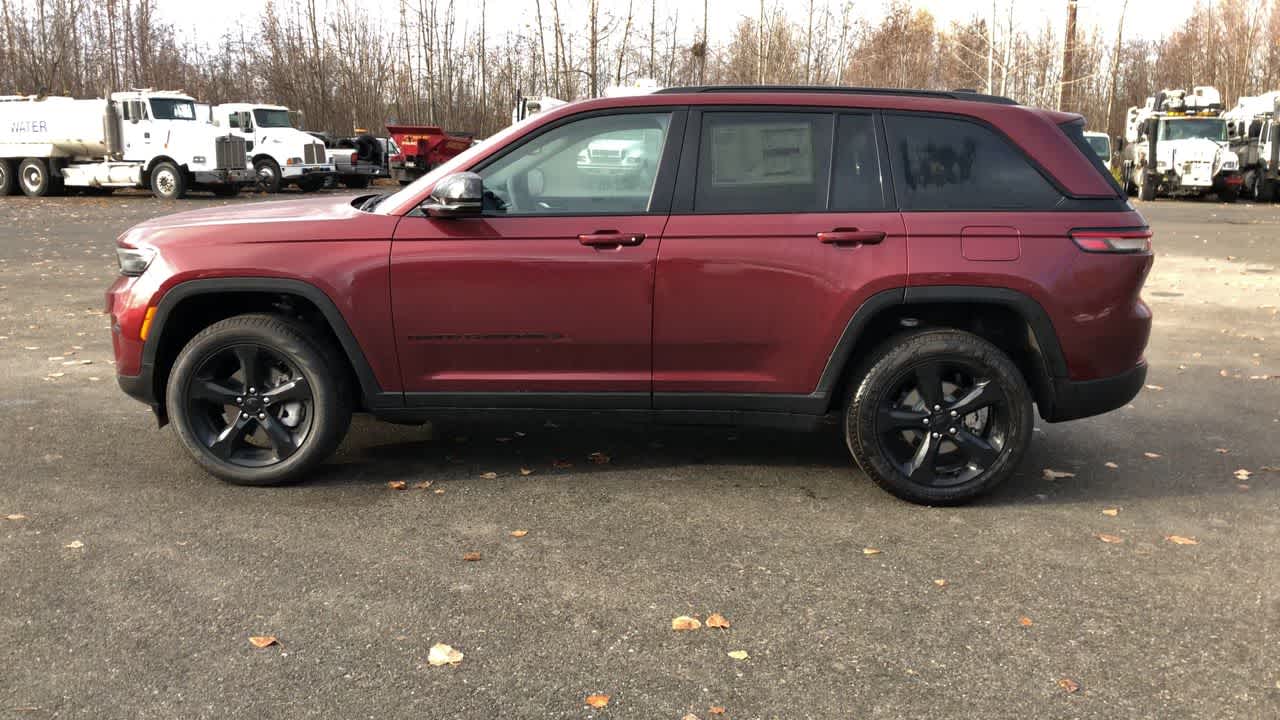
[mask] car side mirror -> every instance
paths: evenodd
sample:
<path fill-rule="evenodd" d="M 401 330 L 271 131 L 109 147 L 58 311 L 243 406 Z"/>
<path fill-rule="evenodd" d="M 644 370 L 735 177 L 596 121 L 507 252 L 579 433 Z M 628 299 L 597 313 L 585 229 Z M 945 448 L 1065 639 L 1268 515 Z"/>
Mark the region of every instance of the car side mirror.
<path fill-rule="evenodd" d="M 429 217 L 446 218 L 477 216 L 483 212 L 483 180 L 478 174 L 470 172 L 459 172 L 445 177 L 436 183 L 431 194 L 421 207 Z"/>

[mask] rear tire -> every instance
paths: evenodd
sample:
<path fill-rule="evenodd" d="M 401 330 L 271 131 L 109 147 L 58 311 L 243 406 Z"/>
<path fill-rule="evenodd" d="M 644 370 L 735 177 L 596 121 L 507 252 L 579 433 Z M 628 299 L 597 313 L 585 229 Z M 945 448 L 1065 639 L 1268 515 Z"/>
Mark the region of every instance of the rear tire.
<path fill-rule="evenodd" d="M 169 376 L 166 395 L 168 412 L 181 441 L 196 462 L 209 473 L 229 483 L 244 485 L 274 485 L 300 479 L 333 453 L 348 430 L 353 404 L 344 359 L 336 348 L 301 323 L 276 315 L 251 314 L 232 317 L 214 324 L 197 334 L 179 353 Z"/>
<path fill-rule="evenodd" d="M 1276 190 L 1277 182 L 1264 178 L 1259 175 L 1253 184 L 1253 197 L 1256 202 L 1263 203 L 1267 203 L 1274 202 L 1276 197 Z"/>
<path fill-rule="evenodd" d="M 177 200 L 186 197 L 188 186 L 186 174 L 172 162 L 164 161 L 155 166 L 151 171 L 150 178 L 151 189 L 155 197 L 164 200 Z"/>
<path fill-rule="evenodd" d="M 310 193 L 318 191 L 323 187 L 326 179 L 322 176 L 317 176 L 313 175 L 301 178 L 298 182 L 298 186 L 301 191 L 305 193 Z"/>
<path fill-rule="evenodd" d="M 1218 201 L 1226 203 L 1234 203 L 1238 200 L 1240 193 L 1239 189 L 1225 189 L 1217 193 Z"/>
<path fill-rule="evenodd" d="M 855 460 L 876 484 L 905 501 L 933 505 L 953 505 L 968 502 L 994 489 L 1014 472 L 1029 446 L 1033 425 L 1033 400 L 1022 374 L 1006 354 L 991 343 L 971 333 L 950 329 L 916 331 L 889 339 L 871 354 L 847 401 L 844 423 L 846 443 Z"/>
<path fill-rule="evenodd" d="M 233 183 L 212 186 L 211 190 L 214 195 L 221 198 L 232 198 L 238 196 L 241 189 L 239 184 Z"/>
<path fill-rule="evenodd" d="M 11 160 L 0 158 L 0 197 L 11 195 L 17 191 L 17 184 L 15 176 L 15 169 L 14 164 Z"/>
<path fill-rule="evenodd" d="M 43 197 L 51 193 L 53 183 L 50 177 L 49 167 L 45 160 L 38 158 L 28 158 L 21 161 L 18 167 L 18 184 L 23 193 L 29 197 Z"/>
<path fill-rule="evenodd" d="M 343 179 L 342 182 L 346 187 L 354 189 L 364 189 L 368 187 L 370 183 L 369 178 L 365 176 L 355 176 L 353 177 L 348 177 Z"/>

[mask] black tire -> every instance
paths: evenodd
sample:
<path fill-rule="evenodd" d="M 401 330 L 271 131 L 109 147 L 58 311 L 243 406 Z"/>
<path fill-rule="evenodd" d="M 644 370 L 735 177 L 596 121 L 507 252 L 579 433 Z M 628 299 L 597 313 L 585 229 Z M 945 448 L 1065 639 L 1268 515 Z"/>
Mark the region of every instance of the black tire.
<path fill-rule="evenodd" d="M 269 158 L 261 158 L 254 161 L 254 167 L 258 180 L 258 185 L 265 193 L 277 193 L 281 190 L 282 176 L 278 163 Z"/>
<path fill-rule="evenodd" d="M 1152 201 L 1156 198 L 1157 182 L 1155 177 L 1152 173 L 1144 172 L 1139 192 L 1139 199 L 1145 201 Z"/>
<path fill-rule="evenodd" d="M 347 176 L 342 179 L 342 182 L 346 187 L 354 189 L 364 189 L 368 187 L 370 183 L 369 177 L 365 176 Z"/>
<path fill-rule="evenodd" d="M 1266 179 L 1259 173 L 1253 185 L 1253 198 L 1256 202 L 1263 203 L 1275 202 L 1276 197 L 1277 182 Z"/>
<path fill-rule="evenodd" d="M 17 183 L 15 175 L 15 166 L 12 160 L 0 158 L 0 197 L 11 195 L 17 193 Z"/>
<path fill-rule="evenodd" d="M 325 176 L 310 175 L 302 177 L 297 183 L 300 190 L 305 193 L 311 193 L 319 190 L 325 185 Z"/>
<path fill-rule="evenodd" d="M 176 200 L 184 198 L 188 191 L 188 181 L 185 172 L 172 162 L 162 161 L 153 167 L 150 174 L 150 186 L 155 197 L 164 200 Z"/>
<path fill-rule="evenodd" d="M 48 165 L 45 160 L 38 158 L 26 158 L 18 165 L 18 184 L 23 193 L 29 197 L 43 197 L 51 193 L 53 186 Z"/>
<path fill-rule="evenodd" d="M 232 198 L 239 195 L 241 188 L 239 184 L 235 183 L 224 183 L 226 184 L 215 185 L 211 186 L 211 190 L 214 195 L 221 198 Z"/>
<path fill-rule="evenodd" d="M 891 338 L 874 351 L 852 383 L 844 418 L 845 441 L 856 462 L 876 484 L 905 501 L 931 505 L 953 505 L 968 502 L 992 490 L 1014 472 L 1030 444 L 1033 426 L 1033 399 L 1020 371 L 1005 353 L 989 342 L 971 333 L 950 329 L 914 331 Z"/>
<path fill-rule="evenodd" d="M 1241 191 L 1237 188 L 1225 188 L 1217 193 L 1217 197 L 1220 202 L 1227 203 L 1235 203 L 1238 199 Z"/>
<path fill-rule="evenodd" d="M 348 429 L 352 411 L 352 390 L 340 351 L 317 337 L 317 332 L 297 322 L 278 315 L 252 314 L 233 317 L 213 324 L 196 335 L 179 353 L 169 377 L 166 394 L 168 413 L 183 445 L 202 468 L 222 480 L 239 485 L 276 485 L 300 479 L 335 451 Z"/>

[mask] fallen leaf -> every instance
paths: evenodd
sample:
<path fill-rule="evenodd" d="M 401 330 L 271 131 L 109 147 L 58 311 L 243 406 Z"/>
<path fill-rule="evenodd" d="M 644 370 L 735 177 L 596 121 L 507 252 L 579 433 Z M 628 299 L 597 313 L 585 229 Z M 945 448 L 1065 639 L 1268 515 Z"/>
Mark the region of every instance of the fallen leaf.
<path fill-rule="evenodd" d="M 1229 377 L 1229 372 L 1225 369 L 1221 369 L 1218 374 L 1222 377 Z"/>
<path fill-rule="evenodd" d="M 434 481 L 430 480 L 425 480 L 414 483 L 413 487 L 416 489 L 426 489 L 430 488 Z"/>
<path fill-rule="evenodd" d="M 13 513 L 5 516 L 5 519 L 13 521 L 23 520 L 27 519 L 27 515 L 20 513 Z"/>
<path fill-rule="evenodd" d="M 388 487 L 393 490 L 402 490 L 406 489 L 407 485 L 406 481 L 400 480 L 394 480 L 387 483 Z"/>
<path fill-rule="evenodd" d="M 1120 467 L 1117 463 L 1108 461 L 1110 462 L 1105 462 L 1105 466 L 1111 469 L 1117 469 Z"/>
<path fill-rule="evenodd" d="M 498 473 L 492 471 L 483 473 L 480 477 L 483 479 L 490 480 L 498 479 Z"/>
<path fill-rule="evenodd" d="M 1080 688 L 1079 683 L 1070 678 L 1064 678 L 1057 680 L 1057 686 L 1068 694 L 1077 692 Z"/>
<path fill-rule="evenodd" d="M 1272 466 L 1261 466 L 1259 471 L 1266 472 L 1280 472 L 1280 467 Z"/>
<path fill-rule="evenodd" d="M 534 470 L 529 468 L 523 467 L 519 469 L 522 476 L 527 476 L 533 474 Z"/>
<path fill-rule="evenodd" d="M 709 713 L 718 715 L 727 712 L 723 706 L 711 706 L 708 710 Z"/>
<path fill-rule="evenodd" d="M 445 493 L 445 489 L 443 488 L 437 488 L 433 490 L 434 494 L 441 495 Z"/>
<path fill-rule="evenodd" d="M 608 705 L 611 696 L 604 694 L 594 694 L 586 696 L 585 703 L 589 706 L 596 709 L 602 709 Z"/>
<path fill-rule="evenodd" d="M 1193 538 L 1176 535 L 1166 535 L 1165 539 L 1170 542 L 1177 545 L 1198 545 L 1198 541 Z"/>
<path fill-rule="evenodd" d="M 949 585 L 949 582 L 945 579 L 938 578 L 940 579 L 934 579 L 933 582 L 936 586 L 941 587 L 945 587 Z"/>
<path fill-rule="evenodd" d="M 1018 620 L 1019 624 L 1023 627 L 1029 627 L 1033 625 L 1033 621 L 1029 617 L 1025 616 L 1021 616 Z"/>
<path fill-rule="evenodd" d="M 481 560 L 481 553 L 476 551 L 471 551 L 463 554 L 462 559 L 467 562 L 473 562 Z"/>
<path fill-rule="evenodd" d="M 433 666 L 439 667 L 447 664 L 452 665 L 458 664 L 463 660 L 464 654 L 445 643 L 437 643 L 430 648 L 428 656 L 428 663 Z"/>
<path fill-rule="evenodd" d="M 735 651 L 730 651 L 726 654 L 731 658 L 737 660 L 744 660 L 749 658 L 749 653 L 744 650 L 737 650 Z"/>
<path fill-rule="evenodd" d="M 1050 469 L 1047 468 L 1043 470 L 1043 477 L 1047 480 L 1054 480 L 1066 478 L 1071 478 L 1076 476 L 1075 473 Z"/>
<path fill-rule="evenodd" d="M 1249 490 L 1251 486 L 1250 485 L 1241 483 L 1236 485 L 1238 490 L 1243 492 Z"/>
<path fill-rule="evenodd" d="M 863 555 L 868 556 L 872 556 L 877 555 L 882 553 L 882 550 L 872 547 L 867 547 L 862 550 Z"/>
<path fill-rule="evenodd" d="M 1144 452 L 1143 454 L 1146 458 L 1151 459 L 1156 459 L 1161 457 L 1161 455 L 1157 453 L 1151 452 Z"/>
<path fill-rule="evenodd" d="M 1153 384 L 1146 384 L 1145 387 L 1146 389 L 1154 391 L 1162 391 L 1164 388 L 1161 386 Z"/>
<path fill-rule="evenodd" d="M 63 546 L 66 548 L 73 549 L 80 549 L 85 545 L 79 540 L 75 540 Z"/>
<path fill-rule="evenodd" d="M 688 713 L 680 719 L 682 720 L 700 720 L 697 716 L 692 713 Z"/>
<path fill-rule="evenodd" d="M 591 462 L 598 465 L 609 464 L 611 459 L 609 455 L 601 452 L 593 452 L 587 457 Z"/>
<path fill-rule="evenodd" d="M 1120 544 L 1124 542 L 1123 538 L 1118 536 L 1104 533 L 1098 533 L 1095 537 L 1104 543 L 1115 544 Z"/>
<path fill-rule="evenodd" d="M 249 643 L 254 647 L 258 649 L 263 649 L 273 645 L 278 644 L 278 640 L 276 636 L 266 635 L 268 636 L 253 636 L 249 637 Z"/>
<path fill-rule="evenodd" d="M 510 536 L 517 538 L 522 538 L 528 534 L 528 530 L 522 529 L 518 529 L 510 532 Z"/>
<path fill-rule="evenodd" d="M 557 459 L 552 461 L 552 466 L 557 469 L 566 469 L 574 466 L 571 461 Z"/>
<path fill-rule="evenodd" d="M 1246 469 L 1240 468 L 1242 469 L 1237 469 L 1234 473 L 1235 478 L 1241 480 L 1248 480 L 1252 474 L 1252 472 Z"/>
<path fill-rule="evenodd" d="M 1220 454 L 1226 454 L 1230 452 L 1229 450 L 1230 449 L 1218 447 L 1220 448 L 1215 448 L 1215 451 Z"/>
<path fill-rule="evenodd" d="M 708 618 L 705 625 L 709 628 L 729 629 L 731 623 L 722 615 L 718 613 L 712 613 Z"/>
<path fill-rule="evenodd" d="M 1108 516 L 1113 517 L 1117 516 L 1119 512 L 1119 508 L 1107 508 L 1102 510 L 1102 514 Z"/>
<path fill-rule="evenodd" d="M 675 618 L 671 621 L 671 627 L 673 631 L 686 631 L 697 630 L 702 627 L 702 623 L 696 618 L 682 615 Z"/>

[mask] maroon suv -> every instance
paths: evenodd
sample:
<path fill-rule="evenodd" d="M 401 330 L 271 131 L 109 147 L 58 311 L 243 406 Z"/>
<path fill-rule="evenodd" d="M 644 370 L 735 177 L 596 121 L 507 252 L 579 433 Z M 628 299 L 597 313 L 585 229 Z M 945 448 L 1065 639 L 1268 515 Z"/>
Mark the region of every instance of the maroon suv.
<path fill-rule="evenodd" d="M 1050 423 L 1093 415 L 1127 404 L 1143 385 L 1151 313 L 1138 294 L 1152 263 L 1149 229 L 1085 143 L 1080 116 L 1018 106 L 1008 99 L 974 94 L 843 88 L 701 87 L 570 104 L 510 127 L 394 194 L 263 203 L 183 213 L 145 222 L 119 237 L 120 276 L 108 294 L 119 383 L 127 393 L 149 404 L 208 472 L 236 484 L 271 484 L 302 477 L 337 448 L 355 410 L 396 422 L 419 422 L 449 410 L 636 410 L 659 417 L 811 428 L 838 411 L 851 455 L 874 481 L 903 499 L 934 504 L 959 503 L 987 491 L 1013 472 L 1031 440 L 1033 403 Z"/>

